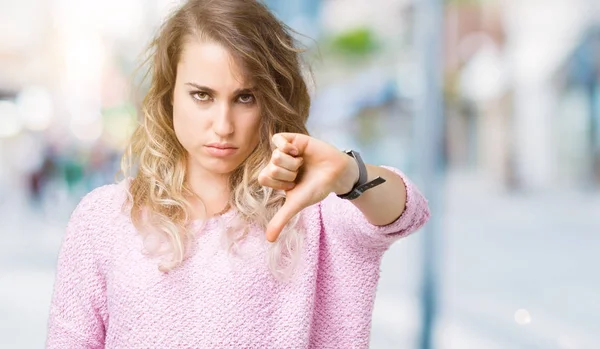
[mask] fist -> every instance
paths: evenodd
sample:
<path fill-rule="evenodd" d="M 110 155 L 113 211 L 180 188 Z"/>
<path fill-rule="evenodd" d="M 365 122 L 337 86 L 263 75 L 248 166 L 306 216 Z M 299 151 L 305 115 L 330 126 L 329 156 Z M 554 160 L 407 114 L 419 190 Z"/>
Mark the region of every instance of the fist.
<path fill-rule="evenodd" d="M 286 200 L 284 204 L 268 224 L 266 234 L 267 240 L 272 242 L 276 240 L 284 226 L 295 215 L 305 208 L 322 200 L 332 192 L 339 194 L 349 192 L 358 178 L 358 167 L 354 159 L 327 143 L 303 134 L 285 133 L 274 134 L 272 141 L 275 146 L 269 164 L 260 172 L 258 180 L 261 185 L 286 191 Z"/>
<path fill-rule="evenodd" d="M 276 148 L 273 152 L 269 163 L 260 173 L 258 179 L 259 183 L 263 186 L 270 187 L 274 189 L 287 191 L 295 188 L 295 182 L 298 177 L 300 169 L 304 161 L 302 157 L 298 156 L 299 152 L 297 148 L 276 135 L 273 138 Z"/>

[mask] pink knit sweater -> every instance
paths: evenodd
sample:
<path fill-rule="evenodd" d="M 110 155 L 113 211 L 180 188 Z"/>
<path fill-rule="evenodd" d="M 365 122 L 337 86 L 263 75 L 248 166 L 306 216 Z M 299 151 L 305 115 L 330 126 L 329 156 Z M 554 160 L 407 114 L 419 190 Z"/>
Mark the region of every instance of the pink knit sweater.
<path fill-rule="evenodd" d="M 218 219 L 225 220 L 235 213 L 231 210 L 220 217 L 209 220 L 197 236 L 195 251 L 181 266 L 166 274 L 157 270 L 157 261 L 142 254 L 142 242 L 128 216 L 120 211 L 126 189 L 124 184 L 106 185 L 85 196 L 73 213 L 60 252 L 48 326 L 47 348 L 71 349 L 76 348 L 202 348 L 368 348 L 372 313 L 382 254 L 394 241 L 409 234 L 423 225 L 430 216 L 426 200 L 403 174 L 389 167 L 404 178 L 408 194 L 405 212 L 392 224 L 380 227 L 370 224 L 352 203 L 330 195 L 321 202 L 303 210 L 299 222 L 306 235 L 300 266 L 289 283 L 280 283 L 273 278 L 265 262 L 267 243 L 263 232 L 254 227 L 242 246 L 253 253 L 241 259 L 231 257 L 221 248 Z"/>

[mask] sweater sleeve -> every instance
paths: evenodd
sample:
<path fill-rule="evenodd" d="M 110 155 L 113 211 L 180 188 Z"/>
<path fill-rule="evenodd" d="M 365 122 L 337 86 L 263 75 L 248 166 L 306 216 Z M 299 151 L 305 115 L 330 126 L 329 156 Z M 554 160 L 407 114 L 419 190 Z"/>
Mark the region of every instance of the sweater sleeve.
<path fill-rule="evenodd" d="M 427 201 L 406 175 L 397 169 L 386 166 L 381 166 L 401 176 L 405 184 L 407 195 L 405 209 L 399 218 L 386 226 L 378 226 L 371 224 L 357 207 L 347 200 L 341 199 L 332 193 L 321 202 L 321 214 L 323 227 L 326 234 L 336 234 L 336 239 L 340 239 L 354 245 L 381 250 L 387 249 L 393 242 L 414 232 L 424 225 L 429 218 L 430 213 Z"/>
<path fill-rule="evenodd" d="M 104 348 L 105 324 L 107 320 L 105 289 L 105 284 L 94 246 L 94 236 L 102 225 L 98 216 L 99 208 L 102 203 L 101 190 L 97 189 L 84 197 L 72 214 L 67 227 L 59 253 L 53 294 L 50 309 L 46 345 L 46 349 L 63 348 Z"/>

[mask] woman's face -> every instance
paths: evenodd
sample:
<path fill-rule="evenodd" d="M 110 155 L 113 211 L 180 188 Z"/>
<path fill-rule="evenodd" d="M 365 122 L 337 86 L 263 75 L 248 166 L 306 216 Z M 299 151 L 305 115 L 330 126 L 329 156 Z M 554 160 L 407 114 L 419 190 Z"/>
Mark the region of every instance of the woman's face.
<path fill-rule="evenodd" d="M 235 170 L 252 152 L 259 143 L 260 109 L 252 91 L 253 87 L 246 81 L 243 72 L 226 49 L 218 44 L 196 40 L 188 40 L 184 45 L 177 68 L 176 79 L 173 95 L 173 121 L 176 137 L 188 153 L 188 166 L 198 167 L 213 174 L 228 174 Z"/>

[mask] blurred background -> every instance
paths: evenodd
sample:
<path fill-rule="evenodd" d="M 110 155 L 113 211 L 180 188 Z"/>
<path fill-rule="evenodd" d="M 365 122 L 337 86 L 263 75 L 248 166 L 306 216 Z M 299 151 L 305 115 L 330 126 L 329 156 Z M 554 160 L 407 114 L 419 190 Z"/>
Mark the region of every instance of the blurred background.
<path fill-rule="evenodd" d="M 266 2 L 284 22 L 307 37 L 298 37 L 309 48 L 304 57 L 312 67 L 315 79 L 309 128 L 313 134 L 342 148 L 357 148 L 370 163 L 398 166 L 417 182 L 430 200 L 433 216 L 424 230 L 394 245 L 384 259 L 372 325 L 371 348 L 459 349 L 492 348 L 600 349 L 600 21 L 600 1 L 594 0 L 272 0 Z M 70 212 L 85 193 L 100 185 L 113 182 L 123 148 L 137 118 L 132 86 L 143 49 L 177 0 L 0 0 L 0 348 L 43 348 L 57 254 Z"/>

